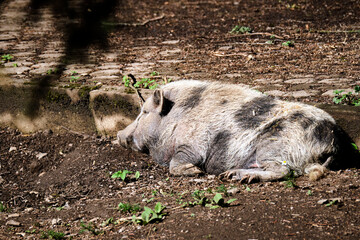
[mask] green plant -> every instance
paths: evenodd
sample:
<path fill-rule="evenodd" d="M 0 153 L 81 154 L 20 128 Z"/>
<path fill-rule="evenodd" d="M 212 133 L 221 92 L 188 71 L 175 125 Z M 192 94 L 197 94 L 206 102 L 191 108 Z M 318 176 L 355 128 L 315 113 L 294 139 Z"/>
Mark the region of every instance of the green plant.
<path fill-rule="evenodd" d="M 73 82 L 77 82 L 77 80 L 81 77 L 79 76 L 71 76 L 70 79 L 71 84 Z"/>
<path fill-rule="evenodd" d="M 356 85 L 354 89 L 354 93 L 350 92 L 346 93 L 344 93 L 343 94 L 344 90 L 336 90 L 334 91 L 335 97 L 333 98 L 333 102 L 336 104 L 345 104 L 349 105 L 360 106 L 360 86 Z"/>
<path fill-rule="evenodd" d="M 228 196 L 228 191 L 225 185 L 223 184 L 222 184 L 216 188 L 216 192 L 224 193 L 225 196 Z"/>
<path fill-rule="evenodd" d="M 75 71 L 71 71 L 71 76 L 77 75 L 79 74 Z"/>
<path fill-rule="evenodd" d="M 287 42 L 283 42 L 282 45 L 288 47 L 294 47 L 295 45 L 296 44 L 292 41 L 285 41 Z"/>
<path fill-rule="evenodd" d="M 141 209 L 139 205 L 133 204 L 133 205 L 129 203 L 119 203 L 118 206 L 118 210 L 124 213 L 135 213 L 140 211 Z"/>
<path fill-rule="evenodd" d="M 41 233 L 41 237 L 39 238 L 46 239 L 53 239 L 57 240 L 59 239 L 63 239 L 65 238 L 65 234 L 61 232 L 57 232 L 52 230 L 48 230 L 47 232 L 43 232 Z"/>
<path fill-rule="evenodd" d="M 18 67 L 18 65 L 19 64 L 15 63 L 14 62 L 13 67 Z"/>
<path fill-rule="evenodd" d="M 5 205 L 1 202 L 0 203 L 0 212 L 5 212 L 6 210 L 6 209 Z"/>
<path fill-rule="evenodd" d="M 25 230 L 25 233 L 31 234 L 35 234 L 37 230 L 35 229 L 31 229 L 33 230 L 27 229 L 29 230 Z"/>
<path fill-rule="evenodd" d="M 351 143 L 352 147 L 356 150 L 360 151 L 359 147 L 354 143 Z"/>
<path fill-rule="evenodd" d="M 225 202 L 225 200 L 222 195 L 223 194 L 218 193 L 217 192 L 211 201 L 211 204 L 205 205 L 213 209 L 220 207 L 226 207 L 230 206 L 231 203 L 237 200 L 237 199 L 234 198 L 229 200 Z"/>
<path fill-rule="evenodd" d="M 324 206 L 329 207 L 333 205 L 338 203 L 338 200 L 332 200 Z"/>
<path fill-rule="evenodd" d="M 86 231 L 88 231 L 94 235 L 98 235 L 104 232 L 97 229 L 96 228 L 94 224 L 92 223 L 85 224 L 85 223 L 81 221 L 80 226 L 82 228 L 79 233 L 81 234 L 82 233 Z"/>
<path fill-rule="evenodd" d="M 155 89 L 159 86 L 158 85 L 155 81 L 154 79 L 148 78 L 142 78 L 141 80 L 136 82 L 134 85 L 135 88 L 142 88 Z"/>
<path fill-rule="evenodd" d="M 111 177 L 112 178 L 116 179 L 117 178 L 121 178 L 124 182 L 128 174 L 132 174 L 134 172 L 126 170 L 121 170 L 119 171 L 118 171 L 112 174 Z M 137 180 L 140 176 L 140 172 L 138 171 L 136 171 L 134 175 L 135 179 Z"/>
<path fill-rule="evenodd" d="M 160 74 L 158 72 L 154 71 L 149 74 L 152 76 L 158 76 Z"/>
<path fill-rule="evenodd" d="M 247 185 L 245 185 L 245 189 L 247 192 L 251 192 L 252 191 L 250 187 Z"/>
<path fill-rule="evenodd" d="M 253 30 L 249 27 L 236 25 L 230 32 L 230 33 L 234 34 L 238 34 L 251 33 Z"/>
<path fill-rule="evenodd" d="M 311 196 L 313 194 L 311 190 L 308 190 L 307 193 L 308 196 Z"/>
<path fill-rule="evenodd" d="M 58 71 L 58 69 L 56 68 L 54 69 L 50 69 L 46 72 L 48 75 L 52 74 L 56 74 Z"/>
<path fill-rule="evenodd" d="M 112 217 L 110 218 L 109 218 L 101 223 L 102 228 L 103 227 L 107 226 L 112 223 L 114 222 L 114 218 Z"/>
<path fill-rule="evenodd" d="M 12 60 L 14 57 L 12 55 L 8 54 L 4 55 L 2 55 L 1 58 L 4 63 L 12 61 Z"/>
<path fill-rule="evenodd" d="M 205 196 L 205 191 L 197 190 L 196 190 L 190 195 L 193 197 L 194 201 L 185 202 L 183 205 L 184 207 L 187 206 L 192 206 L 199 205 L 211 208 L 212 209 L 214 209 L 220 207 L 228 207 L 232 202 L 236 200 L 235 198 L 227 201 L 226 202 L 221 193 L 216 193 L 213 198 L 209 198 Z"/>
<path fill-rule="evenodd" d="M 294 171 L 290 171 L 284 178 L 285 187 L 290 188 L 296 188 L 298 187 L 295 182 L 295 173 Z"/>
<path fill-rule="evenodd" d="M 154 208 L 154 209 L 144 206 L 144 210 L 142 213 L 140 218 L 133 215 L 132 220 L 135 223 L 145 225 L 149 223 L 154 222 L 161 221 L 165 215 L 165 214 L 161 212 L 167 207 L 163 206 L 160 202 L 157 202 Z"/>
<path fill-rule="evenodd" d="M 130 87 L 131 82 L 130 84 L 130 78 L 127 76 L 123 76 L 122 80 L 124 84 L 125 87 Z"/>

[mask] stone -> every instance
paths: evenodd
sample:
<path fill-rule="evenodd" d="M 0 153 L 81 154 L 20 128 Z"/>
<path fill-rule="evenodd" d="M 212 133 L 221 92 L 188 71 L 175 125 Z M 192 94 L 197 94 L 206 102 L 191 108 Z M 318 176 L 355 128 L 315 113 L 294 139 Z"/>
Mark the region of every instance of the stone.
<path fill-rule="evenodd" d="M 275 96 L 279 97 L 280 96 L 284 96 L 286 93 L 279 90 L 273 90 L 265 92 L 267 95 Z"/>
<path fill-rule="evenodd" d="M 9 150 L 9 152 L 16 151 L 18 149 L 15 147 L 10 147 Z"/>
<path fill-rule="evenodd" d="M 310 83 L 314 82 L 314 78 L 298 78 L 296 79 L 290 79 L 285 81 L 285 83 L 294 84 L 299 84 Z"/>
<path fill-rule="evenodd" d="M 36 156 L 39 160 L 46 156 L 48 153 L 43 153 L 39 152 L 41 153 L 36 154 Z"/>
<path fill-rule="evenodd" d="M 10 220 L 6 222 L 7 227 L 8 226 L 12 226 L 17 227 L 21 226 L 21 223 L 13 220 Z"/>
<path fill-rule="evenodd" d="M 104 70 L 96 71 L 90 74 L 90 76 L 94 77 L 111 76 L 118 75 L 120 74 L 120 70 L 118 69 L 108 69 Z"/>
<path fill-rule="evenodd" d="M 181 41 L 179 40 L 170 40 L 161 42 L 162 44 L 166 44 L 170 45 L 177 44 Z"/>
<path fill-rule="evenodd" d="M 319 199 L 321 200 L 317 201 L 317 204 L 321 204 L 320 205 L 328 203 L 330 201 L 327 199 Z"/>

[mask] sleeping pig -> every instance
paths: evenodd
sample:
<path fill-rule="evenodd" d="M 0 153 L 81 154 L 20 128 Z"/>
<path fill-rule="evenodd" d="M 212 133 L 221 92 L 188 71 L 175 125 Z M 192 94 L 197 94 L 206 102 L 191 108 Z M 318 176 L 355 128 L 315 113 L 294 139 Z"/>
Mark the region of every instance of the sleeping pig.
<path fill-rule="evenodd" d="M 203 172 L 218 175 L 224 178 L 234 179 L 247 182 L 258 181 L 269 181 L 281 179 L 291 172 L 298 176 L 306 173 L 314 180 L 319 178 L 327 168 L 334 169 L 351 166 L 358 161 L 358 157 L 350 139 L 329 114 L 315 107 L 299 103 L 282 101 L 245 86 L 190 80 L 185 80 L 170 83 L 155 91 L 145 102 L 140 113 L 134 122 L 123 130 L 118 132 L 117 137 L 120 144 L 138 151 L 149 152 L 155 161 L 160 164 L 168 166 L 171 174 L 176 175 L 193 175 Z"/>

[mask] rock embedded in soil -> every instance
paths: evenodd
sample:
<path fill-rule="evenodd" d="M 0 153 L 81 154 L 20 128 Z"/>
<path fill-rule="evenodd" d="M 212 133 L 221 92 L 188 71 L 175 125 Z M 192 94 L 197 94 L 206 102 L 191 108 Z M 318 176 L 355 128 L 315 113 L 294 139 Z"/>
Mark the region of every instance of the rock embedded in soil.
<path fill-rule="evenodd" d="M 21 226 L 21 223 L 13 220 L 10 220 L 6 222 L 6 225 L 9 226 L 17 227 Z"/>

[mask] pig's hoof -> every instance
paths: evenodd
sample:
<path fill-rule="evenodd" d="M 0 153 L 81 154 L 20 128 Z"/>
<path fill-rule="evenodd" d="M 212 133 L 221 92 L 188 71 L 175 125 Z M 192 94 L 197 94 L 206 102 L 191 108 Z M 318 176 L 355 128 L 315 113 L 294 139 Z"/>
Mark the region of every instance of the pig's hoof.
<path fill-rule="evenodd" d="M 234 170 L 229 170 L 219 175 L 220 179 L 226 180 L 224 179 L 232 180 L 236 180 L 241 182 L 242 183 L 250 183 L 259 182 L 260 179 L 258 175 L 254 174 L 247 173 L 243 174 L 241 170 L 236 169 Z"/>
<path fill-rule="evenodd" d="M 182 165 L 181 165 L 174 167 L 170 169 L 170 173 L 175 176 L 194 176 L 202 173 L 202 172 L 199 168 L 194 165 L 190 163 Z"/>
<path fill-rule="evenodd" d="M 255 175 L 244 175 L 240 180 L 241 183 L 252 183 L 259 182 L 260 180 L 259 176 Z"/>

